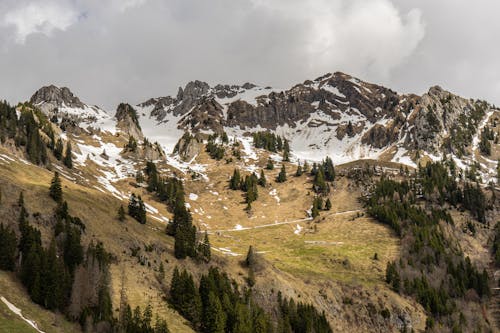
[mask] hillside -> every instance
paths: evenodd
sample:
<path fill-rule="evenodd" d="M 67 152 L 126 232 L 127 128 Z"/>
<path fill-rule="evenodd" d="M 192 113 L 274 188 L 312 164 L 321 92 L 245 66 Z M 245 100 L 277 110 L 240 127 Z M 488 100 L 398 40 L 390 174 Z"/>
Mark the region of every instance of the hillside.
<path fill-rule="evenodd" d="M 62 204 L 50 197 L 49 187 L 56 171 L 61 177 L 63 195 L 72 224 L 79 217 L 82 248 L 102 243 L 111 260 L 93 272 L 85 261 L 76 266 L 100 276 L 109 291 L 113 320 L 79 319 L 84 328 L 106 331 L 106 325 L 120 325 L 125 299 L 132 309 L 152 307 L 152 320 L 165 319 L 171 332 L 210 331 L 175 302 L 170 290 L 176 267 L 187 270 L 197 284 L 215 273 L 209 267 L 216 267 L 238 284 L 237 293 L 227 292 L 236 309 L 246 303 L 265 328 L 294 325 L 293 316 L 286 318 L 282 298 L 314 306 L 306 312 L 319 323 L 323 314 L 332 331 L 384 332 L 410 330 L 451 331 L 459 319 L 465 329 L 498 330 L 498 316 L 488 306 L 499 300 L 493 289 L 490 297 L 484 288 L 496 286 L 493 250 L 495 224 L 500 219 L 498 206 L 499 109 L 485 102 L 465 99 L 433 86 L 424 96 L 406 95 L 337 72 L 281 90 L 247 84 L 240 86 L 218 85 L 214 87 L 199 81 L 191 82 L 174 97 L 153 98 L 136 106 L 121 102 L 113 116 L 96 106 L 85 104 L 67 88 L 43 87 L 26 102 L 14 107 L 3 104 L 0 113 L 0 217 L 21 238 L 19 195 L 23 193 L 28 223 L 41 231 L 42 248 L 50 248 L 53 239 L 63 243 L 73 226 L 58 235 L 58 215 Z M 467 261 L 470 257 L 472 276 L 482 282 L 472 283 L 458 293 L 436 285 L 436 290 L 446 290 L 445 311 L 435 311 L 421 294 L 408 287 L 394 287 L 393 270 L 409 281 L 420 274 L 448 284 L 451 266 Z M 16 250 L 14 273 L 2 273 L 3 284 L 16 285 L 20 293 L 0 291 L 1 295 L 18 307 L 45 332 L 65 331 L 68 324 L 63 314 L 56 321 L 28 300 L 32 293 L 23 290 L 18 280 L 22 270 L 22 251 Z M 205 232 L 209 240 L 211 258 L 200 258 L 201 248 L 179 259 L 180 231 L 184 222 L 194 226 L 196 247 L 203 246 Z M 126 214 L 120 222 L 118 208 L 129 206 L 132 193 L 142 202 L 146 220 Z M 0 312 L 0 323 L 29 333 L 21 320 L 3 307 Z M 226 311 L 224 325 L 242 325 L 241 313 L 228 313 L 228 301 L 221 295 L 215 303 Z M 379 215 L 373 207 L 383 207 L 391 201 L 402 202 L 395 219 Z M 387 179 L 402 184 L 406 191 L 383 188 Z M 429 232 L 453 250 L 437 250 Z M 245 263 L 250 246 L 255 252 L 255 264 Z M 423 245 L 416 250 L 410 246 L 419 236 Z M 442 194 L 454 191 L 461 193 L 452 199 Z M 433 220 L 440 208 L 447 214 Z M 420 206 L 423 215 L 411 215 Z M 441 178 L 433 176 L 434 164 Z M 181 213 L 190 217 L 178 222 Z M 430 255 L 436 260 L 419 260 Z M 175 223 L 178 229 L 167 231 Z"/>

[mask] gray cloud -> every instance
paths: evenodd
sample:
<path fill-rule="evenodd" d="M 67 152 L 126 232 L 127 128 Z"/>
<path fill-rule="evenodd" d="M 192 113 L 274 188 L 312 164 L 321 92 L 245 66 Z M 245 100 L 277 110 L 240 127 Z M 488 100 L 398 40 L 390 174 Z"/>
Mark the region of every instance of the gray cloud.
<path fill-rule="evenodd" d="M 0 97 L 15 102 L 26 99 L 40 86 L 51 83 L 68 86 L 86 102 L 98 104 L 112 111 L 120 101 L 138 102 L 150 97 L 175 93 L 178 86 L 195 79 L 216 83 L 241 83 L 249 81 L 264 85 L 287 88 L 296 83 L 325 73 L 339 70 L 404 91 L 422 92 L 432 84 L 440 84 L 468 96 L 486 97 L 494 102 L 500 88 L 495 69 L 499 69 L 494 52 L 486 52 L 500 27 L 493 17 L 494 10 L 460 0 L 463 6 L 452 5 L 457 1 L 447 0 L 438 3 L 424 0 L 418 2 L 381 0 L 162 0 L 51 0 L 45 1 L 23 0 L 5 0 L 0 3 Z M 491 22 L 484 22 L 466 15 L 471 12 L 491 18 Z"/>

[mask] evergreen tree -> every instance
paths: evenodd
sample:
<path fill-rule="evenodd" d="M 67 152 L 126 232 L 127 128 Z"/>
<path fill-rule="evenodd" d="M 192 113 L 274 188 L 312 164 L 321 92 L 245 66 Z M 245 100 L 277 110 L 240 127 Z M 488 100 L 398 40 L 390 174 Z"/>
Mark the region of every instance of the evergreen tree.
<path fill-rule="evenodd" d="M 281 183 L 285 182 L 287 178 L 286 177 L 286 169 L 284 164 L 282 164 L 282 167 L 280 172 L 277 177 L 277 182 Z"/>
<path fill-rule="evenodd" d="M 72 156 L 72 149 L 71 144 L 68 140 L 68 142 L 66 146 L 66 150 L 63 162 L 66 167 L 70 169 L 73 167 Z"/>
<path fill-rule="evenodd" d="M 266 187 L 267 180 L 266 179 L 264 172 L 265 171 L 261 169 L 260 176 L 258 182 L 260 186 L 265 187 Z"/>
<path fill-rule="evenodd" d="M 130 198 L 129 201 L 128 210 L 128 214 L 139 222 L 139 223 L 144 224 L 146 223 L 146 209 L 143 201 L 142 200 L 141 196 L 137 196 L 133 193 Z"/>
<path fill-rule="evenodd" d="M 211 258 L 211 251 L 210 244 L 207 231 L 205 231 L 204 237 L 203 241 L 199 243 L 198 248 L 198 257 L 203 260 L 207 262 L 209 262 Z"/>
<path fill-rule="evenodd" d="M 268 170 L 272 170 L 274 169 L 274 165 L 273 160 L 269 157 L 266 165 L 266 169 Z"/>
<path fill-rule="evenodd" d="M 299 164 L 297 167 L 297 169 L 295 175 L 296 177 L 300 177 L 303 173 L 303 169 L 301 165 Z"/>
<path fill-rule="evenodd" d="M 230 189 L 235 190 L 236 190 L 240 189 L 240 185 L 241 179 L 240 173 L 238 169 L 234 169 L 233 175 L 230 180 L 229 185 Z"/>
<path fill-rule="evenodd" d="M 62 201 L 63 196 L 61 182 L 58 171 L 57 173 L 56 171 L 50 185 L 49 193 L 50 197 L 55 201 L 60 204 Z"/>
<path fill-rule="evenodd" d="M 221 303 L 219 299 L 214 292 L 210 291 L 208 297 L 208 301 L 205 310 L 203 321 L 203 331 L 207 333 L 224 333 L 226 324 L 226 315 L 222 307 Z"/>
<path fill-rule="evenodd" d="M 63 155 L 63 151 L 64 147 L 63 142 L 59 137 L 53 151 L 53 152 L 56 159 L 61 160 L 61 159 Z"/>
<path fill-rule="evenodd" d="M 329 210 L 328 211 L 331 209 L 332 205 L 332 204 L 329 198 L 327 198 L 325 205 L 325 210 Z"/>
<path fill-rule="evenodd" d="M 118 220 L 122 222 L 125 221 L 125 211 L 123 205 L 120 205 L 119 209 L 118 210 Z"/>
<path fill-rule="evenodd" d="M 289 162 L 290 160 L 289 156 L 290 152 L 290 148 L 289 145 L 288 140 L 284 139 L 283 148 L 283 156 L 282 158 L 284 162 Z"/>
<path fill-rule="evenodd" d="M 19 207 L 24 207 L 24 196 L 23 191 L 21 191 L 19 196 L 18 201 L 17 203 Z"/>
<path fill-rule="evenodd" d="M 4 227 L 3 223 L 0 223 L 0 269 L 3 270 L 13 271 L 15 267 L 15 258 L 17 243 L 17 238 L 15 232 L 8 226 Z"/>

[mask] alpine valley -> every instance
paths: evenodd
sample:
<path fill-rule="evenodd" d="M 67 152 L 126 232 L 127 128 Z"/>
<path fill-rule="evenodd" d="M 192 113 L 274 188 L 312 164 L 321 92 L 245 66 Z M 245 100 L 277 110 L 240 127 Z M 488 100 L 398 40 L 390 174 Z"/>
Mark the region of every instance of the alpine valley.
<path fill-rule="evenodd" d="M 460 97 L 435 85 L 422 95 L 405 94 L 337 72 L 282 89 L 245 84 L 212 86 L 202 81 L 191 81 L 174 96 L 154 97 L 135 105 L 123 101 L 114 111 L 82 102 L 68 87 L 44 86 L 19 105 L 0 104 L 0 332 L 275 332 L 279 333 L 368 332 L 500 332 L 500 109 L 485 101 Z"/>

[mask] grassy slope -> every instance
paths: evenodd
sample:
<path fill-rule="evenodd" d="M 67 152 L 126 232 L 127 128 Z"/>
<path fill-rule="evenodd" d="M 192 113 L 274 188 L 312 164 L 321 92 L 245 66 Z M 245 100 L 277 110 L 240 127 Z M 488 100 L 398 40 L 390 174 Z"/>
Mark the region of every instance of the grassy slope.
<path fill-rule="evenodd" d="M 259 251 L 267 251 L 263 256 L 269 264 L 264 273 L 257 274 L 256 292 L 264 295 L 262 303 L 269 302 L 274 291 L 283 290 L 285 295 L 313 303 L 328 312 L 334 327 L 341 330 L 355 325 L 362 331 L 369 331 L 367 314 L 357 313 L 360 308 L 364 311 L 368 302 L 386 303 L 397 308 L 405 308 L 414 314 L 416 327 L 420 328 L 425 320 L 419 307 L 391 292 L 382 280 L 386 261 L 395 257 L 398 251 L 398 241 L 387 228 L 366 217 L 352 220 L 353 214 L 337 215 L 332 213 L 361 209 L 357 199 L 359 193 L 351 191 L 346 181 L 339 181 L 331 196 L 333 207 L 331 213 L 323 212 L 320 223 L 298 223 L 306 230 L 316 224 L 317 232 L 298 235 L 293 233 L 296 223 L 250 231 L 224 232 L 211 236 L 212 245 L 242 254 L 238 257 L 225 257 L 214 251 L 215 258 L 212 263 L 220 266 L 242 284 L 247 272 L 239 264 L 249 245 L 255 245 Z M 121 225 L 114 217 L 121 201 L 92 187 L 95 183 L 91 180 L 83 186 L 63 178 L 63 189 L 72 214 L 81 217 L 88 227 L 83 241 L 102 240 L 107 249 L 119 258 L 119 262 L 111 267 L 114 308 L 118 310 L 121 276 L 125 275 L 125 286 L 131 306 L 153 304 L 154 312 L 166 318 L 173 332 L 192 332 L 181 317 L 167 306 L 155 273 L 161 260 L 165 263 L 167 285 L 175 265 L 185 266 L 197 275 L 205 271 L 206 265 L 198 265 L 189 260 L 178 262 L 172 257 L 173 239 L 164 235 L 164 225 L 150 218 L 145 227 L 129 219 Z M 194 222 L 203 230 L 232 229 L 238 224 L 249 227 L 304 218 L 313 198 L 307 176 L 293 177 L 296 166 L 287 164 L 289 179 L 285 184 L 277 184 L 274 180 L 279 170 L 279 165 L 272 171 L 265 171 L 270 185 L 265 189 L 259 188 L 259 199 L 253 205 L 252 214 L 245 212 L 242 192 L 228 190 L 227 181 L 236 165 L 242 166 L 242 162 L 213 161 L 204 152 L 197 160 L 207 165 L 209 182 L 186 179 L 186 198 L 191 192 L 199 195 L 197 200 L 186 200 L 191 204 Z M 0 165 L 0 184 L 7 202 L 0 206 L 0 214 L 17 213 L 12 207 L 22 187 L 24 190 L 30 213 L 39 212 L 44 216 L 50 216 L 55 206 L 46 193 L 53 173 L 44 169 L 16 162 Z M 132 190 L 142 195 L 148 203 L 156 207 L 164 216 L 169 216 L 163 204 L 154 202 L 153 198 L 139 189 L 131 187 L 128 181 L 122 181 L 115 186 L 126 193 Z M 153 245 L 153 252 L 140 251 L 150 264 L 139 265 L 137 258 L 130 256 L 130 247 L 140 246 L 143 250 L 145 245 Z M 352 309 L 342 303 L 343 296 L 356 298 Z M 40 221 L 39 226 L 48 237 L 51 233 L 50 228 Z M 264 152 L 256 164 L 263 167 L 268 158 Z M 305 241 L 337 242 L 334 244 L 306 244 Z M 280 200 L 268 193 L 275 189 Z M 317 295 L 325 292 L 326 287 L 327 291 L 323 299 L 318 299 Z M 376 251 L 380 261 L 371 259 Z M 13 224 L 17 215 L 10 220 Z"/>
<path fill-rule="evenodd" d="M 0 287 L 1 285 L 0 296 L 4 297 L 11 303 L 22 310 L 23 316 L 36 322 L 39 329 L 47 333 L 81 332 L 79 325 L 66 321 L 62 315 L 50 312 L 35 304 L 31 301 L 29 296 L 23 287 L 12 273 L 0 271 Z M 0 332 L 36 332 L 36 330 L 11 311 L 4 303 L 0 301 Z"/>
<path fill-rule="evenodd" d="M 96 190 L 76 184 L 63 178 L 64 199 L 68 201 L 71 214 L 82 218 L 87 227 L 87 232 L 82 239 L 85 244 L 91 241 L 103 241 L 106 249 L 117 256 L 120 264 L 112 265 L 111 269 L 112 273 L 113 304 L 117 309 L 121 285 L 121 267 L 125 267 L 125 274 L 127 278 L 127 283 L 125 287 L 129 296 L 128 300 L 132 307 L 139 305 L 143 308 L 150 302 L 153 307 L 153 313 L 157 313 L 166 319 L 173 330 L 177 332 L 193 332 L 184 323 L 184 319 L 175 312 L 168 309 L 165 301 L 157 296 L 158 292 L 153 291 L 160 288 L 155 278 L 153 270 L 137 264 L 137 259 L 130 256 L 129 247 L 156 244 L 156 248 L 172 249 L 173 240 L 165 235 L 163 231 L 164 226 L 150 220 L 145 227 L 128 218 L 122 225 L 115 217 L 120 202 L 115 198 Z M 26 205 L 30 213 L 41 212 L 42 220 L 29 219 L 32 223 L 41 229 L 45 243 L 50 240 L 51 228 L 45 221 L 52 215 L 56 204 L 48 197 L 48 186 L 53 175 L 49 170 L 18 162 L 0 163 L 0 185 L 3 199 L 0 208 L 0 215 L 5 217 L 5 222 L 16 225 L 17 211 L 14 207 L 21 189 L 24 191 Z M 150 256 L 153 267 L 158 267 L 161 255 L 153 252 Z M 163 260 L 172 260 L 172 255 L 168 252 L 163 254 Z M 173 269 L 173 265 L 166 265 L 167 274 Z"/>

